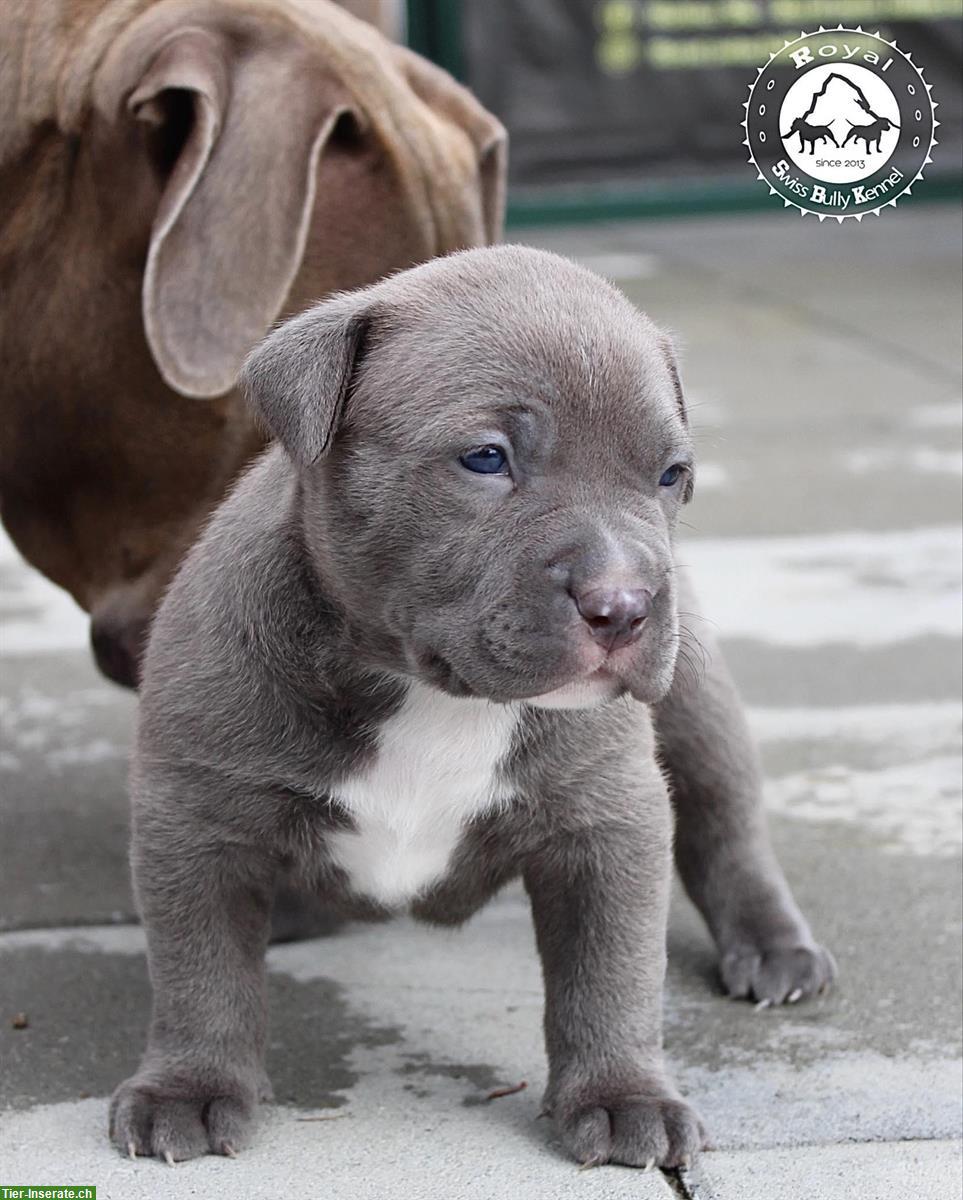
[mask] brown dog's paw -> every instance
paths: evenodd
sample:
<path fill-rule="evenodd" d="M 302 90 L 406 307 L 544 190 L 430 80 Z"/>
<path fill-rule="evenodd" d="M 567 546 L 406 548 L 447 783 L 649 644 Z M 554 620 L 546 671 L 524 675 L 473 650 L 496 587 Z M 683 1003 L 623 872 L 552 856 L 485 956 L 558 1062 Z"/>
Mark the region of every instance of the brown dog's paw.
<path fill-rule="evenodd" d="M 720 972 L 725 989 L 732 998 L 746 998 L 765 1004 L 793 1003 L 827 991 L 836 979 L 837 969 L 832 954 L 823 947 L 814 944 L 763 948 L 745 944 L 727 951 L 721 959 Z"/>
<path fill-rule="evenodd" d="M 128 1156 L 157 1156 L 170 1164 L 210 1153 L 233 1157 L 249 1141 L 256 1104 L 248 1090 L 240 1088 L 185 1087 L 183 1078 L 169 1084 L 153 1073 L 149 1078 L 134 1077 L 119 1086 L 111 1101 L 109 1131 L 112 1142 Z"/>
<path fill-rule="evenodd" d="M 610 1162 L 643 1168 L 660 1167 L 672 1168 L 688 1164 L 695 1155 L 707 1146 L 707 1135 L 699 1117 L 690 1106 L 679 1098 L 647 1095 L 629 1095 L 619 1099 L 608 1098 L 596 1103 L 587 1103 L 556 1117 L 556 1126 L 566 1149 L 584 1166 L 595 1166 Z"/>

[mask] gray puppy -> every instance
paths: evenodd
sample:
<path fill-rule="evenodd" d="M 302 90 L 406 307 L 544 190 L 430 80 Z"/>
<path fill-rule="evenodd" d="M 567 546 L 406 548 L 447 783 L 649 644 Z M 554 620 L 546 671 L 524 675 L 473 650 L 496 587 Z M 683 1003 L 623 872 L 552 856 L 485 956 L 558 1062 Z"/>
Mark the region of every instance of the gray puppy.
<path fill-rule="evenodd" d="M 665 1074 L 660 1040 L 673 819 L 652 720 L 680 811 L 677 861 L 720 946 L 729 991 L 779 1001 L 814 992 L 832 979 L 832 960 L 813 940 L 767 847 L 753 757 L 730 683 L 717 663 L 698 689 L 675 677 L 680 634 L 672 533 L 693 485 L 693 451 L 669 341 L 610 285 L 565 260 L 529 249 L 506 247 L 457 253 L 324 303 L 278 328 L 249 358 L 245 381 L 255 407 L 277 440 L 221 508 L 180 571 L 157 616 L 146 661 L 133 780 L 133 871 L 148 939 L 154 1005 L 148 1047 L 139 1071 L 112 1099 L 111 1136 L 127 1152 L 182 1160 L 209 1150 L 230 1155 L 247 1140 L 258 1099 L 271 1095 L 263 1064 L 266 1019 L 263 958 L 275 885 L 283 877 L 359 916 L 406 912 L 444 926 L 463 922 L 508 881 L 521 875 L 530 896 L 546 990 L 545 1031 L 550 1069 L 546 1103 L 566 1148 L 581 1162 L 679 1165 L 704 1144 L 702 1125 Z"/>

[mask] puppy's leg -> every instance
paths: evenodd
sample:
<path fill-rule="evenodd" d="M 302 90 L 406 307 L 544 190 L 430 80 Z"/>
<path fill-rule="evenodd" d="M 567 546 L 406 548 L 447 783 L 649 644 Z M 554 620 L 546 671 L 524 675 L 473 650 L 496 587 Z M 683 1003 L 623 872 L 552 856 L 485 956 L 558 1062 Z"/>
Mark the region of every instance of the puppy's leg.
<path fill-rule="evenodd" d="M 345 917 L 334 909 L 330 904 L 311 894 L 307 894 L 288 884 L 282 879 L 277 886 L 272 906 L 271 923 L 271 942 L 275 944 L 333 935 L 345 925 Z"/>
<path fill-rule="evenodd" d="M 270 1095 L 263 1067 L 266 1016 L 263 958 L 268 936 L 274 867 L 260 851 L 224 841 L 198 823 L 190 829 L 184 815 L 186 804 L 173 804 L 163 790 L 151 788 L 136 806 L 132 858 L 136 891 L 147 936 L 149 964 L 154 995 L 148 1045 L 137 1073 L 119 1086 L 111 1102 L 110 1135 L 123 1153 L 159 1156 L 171 1162 L 210 1152 L 232 1155 L 247 1141 L 258 1100 Z"/>
<path fill-rule="evenodd" d="M 704 1145 L 705 1136 L 697 1116 L 679 1095 L 665 1073 L 662 1056 L 661 1011 L 665 958 L 665 931 L 671 863 L 670 838 L 671 815 L 663 781 L 654 770 L 646 785 L 653 798 L 636 820 L 583 830 L 555 839 L 536 856 L 525 871 L 545 981 L 545 1032 L 550 1074 L 545 1104 L 569 1153 L 588 1166 L 610 1161 L 636 1166 L 681 1164 Z"/>
<path fill-rule="evenodd" d="M 706 921 L 720 951 L 722 980 L 730 995 L 780 1003 L 813 995 L 835 979 L 835 965 L 830 953 L 815 942 L 806 921 L 796 905 L 770 845 L 763 808 L 760 769 L 736 689 L 706 623 L 693 616 L 682 616 L 684 640 L 698 639 L 706 650 L 705 671 L 678 668 L 672 690 L 654 713 L 662 758 L 668 773 L 677 817 L 675 860 L 688 893 Z M 681 610 L 694 615 L 695 603 L 687 582 L 681 579 Z"/>

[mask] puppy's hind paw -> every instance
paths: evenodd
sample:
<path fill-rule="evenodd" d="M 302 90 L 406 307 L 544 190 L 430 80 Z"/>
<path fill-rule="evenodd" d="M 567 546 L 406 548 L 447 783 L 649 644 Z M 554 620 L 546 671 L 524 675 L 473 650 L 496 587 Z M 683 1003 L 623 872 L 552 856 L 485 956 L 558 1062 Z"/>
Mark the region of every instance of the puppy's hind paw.
<path fill-rule="evenodd" d="M 791 1004 L 826 992 L 835 983 L 837 968 L 831 953 L 822 946 L 812 943 L 781 947 L 777 946 L 763 947 L 741 945 L 728 950 L 721 959 L 720 972 L 725 989 L 731 997 L 754 1000 L 758 1009 L 785 1003 Z"/>

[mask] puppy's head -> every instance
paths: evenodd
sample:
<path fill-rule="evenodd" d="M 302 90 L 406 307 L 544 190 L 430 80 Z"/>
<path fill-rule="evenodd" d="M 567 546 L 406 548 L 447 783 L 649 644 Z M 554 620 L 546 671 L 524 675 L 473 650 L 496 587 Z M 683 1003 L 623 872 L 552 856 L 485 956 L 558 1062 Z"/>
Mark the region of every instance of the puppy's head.
<path fill-rule="evenodd" d="M 363 657 L 385 669 L 420 678 L 452 694 L 571 707 L 601 703 L 627 691 L 647 703 L 662 698 L 673 677 L 678 632 L 671 541 L 678 514 L 692 490 L 692 450 L 677 373 L 668 340 L 616 290 L 591 273 L 550 254 L 509 246 L 459 253 L 393 277 L 365 290 L 335 297 L 278 328 L 251 355 L 244 373 L 253 404 L 300 471 L 299 499 L 305 539 L 324 589 L 344 611 Z"/>

